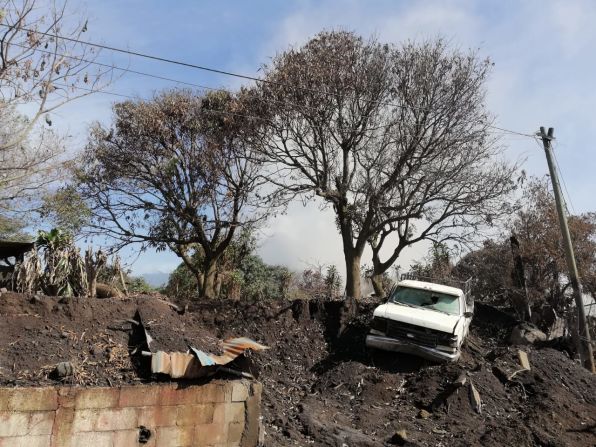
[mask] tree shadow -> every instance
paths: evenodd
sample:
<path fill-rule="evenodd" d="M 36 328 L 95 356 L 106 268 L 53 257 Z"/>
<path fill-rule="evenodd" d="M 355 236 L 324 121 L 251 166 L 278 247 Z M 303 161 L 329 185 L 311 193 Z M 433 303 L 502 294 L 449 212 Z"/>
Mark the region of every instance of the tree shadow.
<path fill-rule="evenodd" d="M 336 304 L 325 309 L 325 317 L 323 321 L 325 329 L 325 336 L 328 346 L 328 355 L 312 367 L 311 371 L 317 374 L 322 374 L 345 362 L 354 361 L 370 367 L 376 368 L 389 373 L 410 373 L 417 372 L 422 368 L 437 364 L 426 359 L 412 355 L 367 348 L 365 344 L 366 336 L 369 330 L 370 316 L 368 312 L 359 312 L 357 316 L 344 325 L 343 330 L 337 331 L 342 328 L 341 321 L 341 311 Z"/>

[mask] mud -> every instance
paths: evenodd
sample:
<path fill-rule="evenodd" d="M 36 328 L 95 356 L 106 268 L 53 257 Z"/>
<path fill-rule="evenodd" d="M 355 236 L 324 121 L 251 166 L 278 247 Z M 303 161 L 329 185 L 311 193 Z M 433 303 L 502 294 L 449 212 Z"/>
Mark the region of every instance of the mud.
<path fill-rule="evenodd" d="M 190 345 L 209 350 L 218 350 L 218 340 L 232 336 L 247 336 L 269 346 L 269 350 L 252 356 L 252 371 L 263 383 L 263 413 L 267 446 L 365 446 L 399 445 L 440 446 L 591 446 L 596 444 L 596 379 L 564 352 L 548 348 L 526 347 L 532 370 L 517 373 L 511 381 L 502 373 L 518 370 L 517 347 L 507 346 L 506 339 L 514 320 L 480 306 L 474 319 L 469 340 L 458 364 L 438 365 L 412 356 L 367 352 L 363 345 L 374 303 L 361 303 L 356 317 L 346 322 L 341 318 L 341 302 L 302 302 L 251 303 L 228 301 L 194 303 L 183 316 L 157 296 L 140 296 L 127 299 L 65 299 L 7 294 L 0 296 L 0 384 L 26 386 L 54 383 L 48 371 L 58 362 L 69 361 L 76 365 L 77 374 L 68 380 L 85 385 L 113 385 L 150 380 L 140 377 L 130 359 L 130 320 L 138 308 L 158 348 L 184 350 Z M 469 382 L 478 390 L 483 404 L 481 414 L 473 410 L 469 396 Z M 464 386 L 454 388 L 453 383 L 463 372 L 467 380 Z"/>

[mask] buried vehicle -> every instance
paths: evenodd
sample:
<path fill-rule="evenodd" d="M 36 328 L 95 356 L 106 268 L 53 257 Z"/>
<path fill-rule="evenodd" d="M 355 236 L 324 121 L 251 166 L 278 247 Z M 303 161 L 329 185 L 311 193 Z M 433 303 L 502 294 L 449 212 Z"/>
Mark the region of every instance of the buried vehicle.
<path fill-rule="evenodd" d="M 470 294 L 469 281 L 462 283 L 454 281 L 425 281 L 410 274 L 405 274 L 389 296 L 388 302 L 377 307 L 374 312 L 370 331 L 366 338 L 366 347 L 411 354 L 431 360 L 443 362 L 458 361 L 461 351 L 461 347 L 468 333 L 473 313 L 473 300 Z"/>

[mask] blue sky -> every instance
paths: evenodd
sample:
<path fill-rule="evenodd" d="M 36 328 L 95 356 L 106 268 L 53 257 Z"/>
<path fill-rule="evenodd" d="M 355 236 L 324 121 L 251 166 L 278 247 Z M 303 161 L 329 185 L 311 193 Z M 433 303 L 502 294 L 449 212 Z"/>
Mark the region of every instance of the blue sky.
<path fill-rule="evenodd" d="M 475 48 L 495 63 L 488 87 L 488 108 L 497 116 L 496 125 L 530 133 L 542 125 L 554 127 L 557 140 L 555 147 L 575 212 L 596 210 L 593 194 L 596 189 L 596 156 L 593 146 L 596 139 L 596 124 L 593 115 L 595 96 L 596 2 L 577 0 L 553 1 L 479 1 L 347 1 L 212 1 L 104 0 L 96 2 L 71 2 L 75 7 L 90 17 L 86 38 L 93 41 L 197 64 L 257 76 L 259 66 L 279 51 L 291 45 L 299 45 L 322 29 L 347 29 L 369 36 L 374 33 L 381 41 L 396 42 L 442 36 L 461 49 Z M 320 211 L 317 202 L 305 207 L 299 203 L 289 208 L 288 213 L 271 221 L 263 231 L 260 252 L 267 262 L 287 264 L 296 270 L 317 263 L 343 264 L 339 238 L 330 211 Z M 65 107 L 56 113 L 54 121 L 72 135 L 73 147 L 82 144 L 88 125 L 95 120 L 109 122 L 111 104 L 117 98 L 98 94 Z M 216 87 L 237 87 L 242 80 L 181 67 L 103 52 L 101 60 L 189 82 Z M 547 169 L 542 150 L 534 140 L 508 135 L 501 140 L 507 157 L 525 160 L 524 167 L 530 174 L 543 175 Z M 176 86 L 171 83 L 127 74 L 110 87 L 111 91 L 148 98 L 157 90 Z M 132 266 L 134 273 L 168 272 L 179 262 L 174 255 L 149 253 L 141 254 Z M 424 254 L 425 246 L 409 249 L 398 263 L 407 268 L 412 259 Z M 126 257 L 131 263 L 136 257 L 132 249 Z"/>

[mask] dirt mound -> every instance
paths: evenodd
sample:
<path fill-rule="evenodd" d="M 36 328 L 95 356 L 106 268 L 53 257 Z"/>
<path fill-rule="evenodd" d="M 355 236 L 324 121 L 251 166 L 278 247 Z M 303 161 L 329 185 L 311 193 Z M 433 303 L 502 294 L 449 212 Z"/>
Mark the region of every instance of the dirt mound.
<path fill-rule="evenodd" d="M 563 353 L 552 349 L 523 348 L 528 352 L 532 370 L 518 373 L 509 381 L 498 373 L 520 369 L 516 348 L 508 346 L 505 341 L 515 320 L 499 312 L 482 306 L 473 325 L 471 335 L 458 364 L 436 365 L 413 356 L 366 352 L 364 341 L 375 302 L 361 305 L 358 316 L 349 323 L 341 337 L 337 337 L 340 303 L 312 303 L 260 304 L 226 303 L 196 306 L 193 311 L 198 324 L 210 328 L 220 337 L 245 334 L 271 346 L 271 350 L 259 354 L 257 360 L 261 367 L 260 379 L 264 384 L 264 419 L 269 445 L 364 446 L 393 445 L 448 446 L 467 445 L 490 446 L 516 445 L 523 446 L 593 446 L 596 439 L 596 379 Z M 469 393 L 470 381 L 481 395 L 483 406 L 480 415 L 471 407 Z M 464 372 L 467 384 L 453 391 L 452 383 Z M 395 434 L 405 430 L 407 441 Z"/>
<path fill-rule="evenodd" d="M 413 356 L 366 352 L 364 340 L 375 303 L 361 303 L 357 317 L 346 323 L 340 316 L 341 302 L 283 302 L 258 304 L 232 301 L 202 302 L 194 305 L 182 316 L 159 296 L 140 296 L 127 299 L 65 299 L 7 294 L 0 296 L 0 381 L 2 385 L 34 385 L 53 382 L 48 372 L 59 361 L 71 361 L 77 366 L 72 382 L 88 385 L 112 385 L 142 381 L 129 357 L 131 318 L 139 311 L 158 348 L 170 350 L 185 350 L 189 345 L 211 351 L 218 349 L 218 340 L 233 336 L 247 336 L 272 348 L 252 356 L 252 370 L 263 383 L 263 411 L 267 445 L 364 446 L 397 445 L 439 446 L 503 446 L 593 446 L 596 440 L 596 378 L 561 351 L 526 347 L 532 370 L 520 372 L 517 349 L 506 344 L 506 337 L 515 321 L 488 308 L 479 307 L 462 358 L 457 364 L 437 365 Z M 482 412 L 476 412 L 470 403 L 470 381 L 482 399 Z M 454 387 L 463 374 L 465 386 Z"/>
<path fill-rule="evenodd" d="M 66 382 L 81 385 L 109 386 L 142 381 L 128 353 L 135 347 L 130 345 L 131 321 L 138 309 L 144 323 L 155 340 L 153 348 L 185 351 L 190 343 L 197 347 L 208 350 L 216 350 L 219 341 L 187 315 L 180 315 L 165 301 L 157 296 L 144 295 L 126 298 L 114 298 L 98 299 L 49 297 L 36 295 L 30 296 L 13 293 L 3 293 L 0 297 L 0 386 L 13 385 L 26 386 L 56 383 L 50 376 L 58 362 L 72 362 L 75 374 Z"/>

